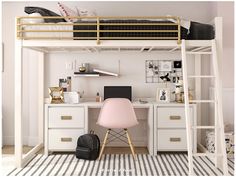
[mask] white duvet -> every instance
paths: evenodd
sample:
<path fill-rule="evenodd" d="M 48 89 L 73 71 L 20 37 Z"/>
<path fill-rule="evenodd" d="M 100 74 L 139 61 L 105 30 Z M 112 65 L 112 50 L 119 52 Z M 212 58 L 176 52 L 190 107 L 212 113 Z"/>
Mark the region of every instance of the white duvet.
<path fill-rule="evenodd" d="M 73 32 L 24 32 L 24 37 L 43 37 L 58 38 L 73 37 Z M 57 23 L 57 25 L 34 25 L 26 26 L 22 29 L 27 30 L 48 30 L 52 31 L 57 30 L 73 30 L 73 25 L 59 25 L 63 23 Z M 62 22 L 65 23 L 69 23 L 67 22 Z"/>

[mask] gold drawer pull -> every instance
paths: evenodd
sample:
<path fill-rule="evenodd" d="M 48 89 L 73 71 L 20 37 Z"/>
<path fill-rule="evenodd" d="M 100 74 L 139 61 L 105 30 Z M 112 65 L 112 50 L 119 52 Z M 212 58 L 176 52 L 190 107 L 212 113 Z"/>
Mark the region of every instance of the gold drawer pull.
<path fill-rule="evenodd" d="M 170 116 L 170 118 L 169 116 L 170 120 L 180 120 L 181 118 L 181 116 Z"/>
<path fill-rule="evenodd" d="M 72 138 L 61 138 L 61 142 L 72 142 Z"/>
<path fill-rule="evenodd" d="M 181 138 L 170 138 L 170 142 L 180 142 L 181 140 Z"/>
<path fill-rule="evenodd" d="M 72 116 L 61 116 L 61 120 L 72 120 Z"/>

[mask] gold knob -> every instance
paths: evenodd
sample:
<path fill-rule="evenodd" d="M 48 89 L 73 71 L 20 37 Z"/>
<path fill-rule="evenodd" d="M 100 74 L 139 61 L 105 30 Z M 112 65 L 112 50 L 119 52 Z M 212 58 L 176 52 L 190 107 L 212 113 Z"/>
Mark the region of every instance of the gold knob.
<path fill-rule="evenodd" d="M 72 120 L 72 116 L 61 116 L 61 120 Z"/>
<path fill-rule="evenodd" d="M 181 118 L 181 116 L 170 116 L 170 118 L 169 116 L 170 120 L 180 120 Z"/>
<path fill-rule="evenodd" d="M 61 138 L 61 142 L 72 142 L 72 138 L 68 138 L 64 137 L 65 138 Z"/>
<path fill-rule="evenodd" d="M 181 140 L 181 138 L 173 137 L 171 137 L 170 140 L 172 142 L 180 142 Z"/>

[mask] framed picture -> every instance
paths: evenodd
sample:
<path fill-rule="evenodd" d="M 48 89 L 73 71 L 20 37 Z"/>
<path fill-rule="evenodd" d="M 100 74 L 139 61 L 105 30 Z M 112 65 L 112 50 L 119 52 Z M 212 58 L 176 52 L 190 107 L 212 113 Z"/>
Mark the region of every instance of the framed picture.
<path fill-rule="evenodd" d="M 168 88 L 157 88 L 156 101 L 159 102 L 170 102 L 170 89 Z"/>
<path fill-rule="evenodd" d="M 61 87 L 50 87 L 49 90 L 50 103 L 56 104 L 63 103 L 64 103 L 64 99 L 63 88 Z"/>
<path fill-rule="evenodd" d="M 162 71 L 166 71 L 167 72 L 172 71 L 172 62 L 170 61 L 161 61 L 160 64 L 160 69 L 158 70 Z"/>
<path fill-rule="evenodd" d="M 180 61 L 174 61 L 173 64 L 174 64 L 174 68 L 178 69 L 176 68 L 182 68 L 182 62 Z"/>

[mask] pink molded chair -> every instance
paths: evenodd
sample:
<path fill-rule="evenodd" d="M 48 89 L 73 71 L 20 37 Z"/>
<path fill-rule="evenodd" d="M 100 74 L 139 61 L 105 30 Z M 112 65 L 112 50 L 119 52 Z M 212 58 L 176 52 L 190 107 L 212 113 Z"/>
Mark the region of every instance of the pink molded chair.
<path fill-rule="evenodd" d="M 104 150 L 106 143 L 109 138 L 109 136 L 114 136 L 114 138 L 110 140 L 107 144 L 112 141 L 118 138 L 119 139 L 129 144 L 132 154 L 135 160 L 135 154 L 132 142 L 127 129 L 128 128 L 132 127 L 138 124 L 138 123 L 132 104 L 128 99 L 124 98 L 108 98 L 110 99 L 106 99 L 103 105 L 98 119 L 97 124 L 104 127 L 108 129 L 105 136 L 102 147 L 100 152 L 99 159 L 100 160 Z M 116 132 L 111 129 L 123 129 L 122 131 L 118 132 Z M 128 143 L 121 138 L 125 137 L 125 133 L 128 141 Z"/>

